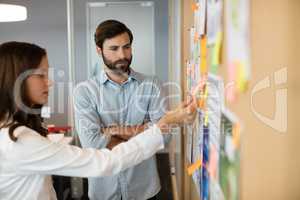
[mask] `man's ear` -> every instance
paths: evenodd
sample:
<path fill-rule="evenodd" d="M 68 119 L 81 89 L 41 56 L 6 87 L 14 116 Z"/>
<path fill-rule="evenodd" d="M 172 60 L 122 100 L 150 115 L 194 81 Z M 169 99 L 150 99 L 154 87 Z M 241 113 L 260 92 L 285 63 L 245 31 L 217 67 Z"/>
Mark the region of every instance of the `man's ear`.
<path fill-rule="evenodd" d="M 102 54 L 102 49 L 100 47 L 96 46 L 96 50 L 99 55 L 101 56 Z"/>

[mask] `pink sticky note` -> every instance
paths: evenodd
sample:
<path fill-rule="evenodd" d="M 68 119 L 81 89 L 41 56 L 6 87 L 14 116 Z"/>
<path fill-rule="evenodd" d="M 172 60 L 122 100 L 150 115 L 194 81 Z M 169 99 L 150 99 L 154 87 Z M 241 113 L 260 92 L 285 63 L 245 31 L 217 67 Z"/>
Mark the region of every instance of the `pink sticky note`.
<path fill-rule="evenodd" d="M 216 180 L 217 178 L 217 170 L 218 160 L 216 147 L 213 144 L 210 149 L 210 153 L 209 164 L 208 170 L 210 174 L 210 177 Z"/>

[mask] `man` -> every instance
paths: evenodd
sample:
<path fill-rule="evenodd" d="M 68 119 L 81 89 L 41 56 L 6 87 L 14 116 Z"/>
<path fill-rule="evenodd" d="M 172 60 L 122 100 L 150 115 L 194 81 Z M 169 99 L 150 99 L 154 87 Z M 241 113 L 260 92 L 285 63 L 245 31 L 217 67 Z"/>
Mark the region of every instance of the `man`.
<path fill-rule="evenodd" d="M 147 128 L 147 124 L 158 121 L 163 115 L 166 110 L 167 103 L 164 98 L 163 92 L 159 83 L 156 78 L 146 76 L 133 70 L 130 66 L 132 59 L 132 47 L 133 35 L 129 29 L 121 22 L 114 20 L 108 20 L 101 23 L 97 28 L 95 34 L 95 40 L 97 52 L 102 58 L 105 65 L 103 70 L 98 74 L 90 79 L 78 85 L 75 91 L 75 97 L 74 101 L 75 111 L 75 124 L 81 143 L 83 147 L 102 148 L 112 148 L 116 145 L 133 137 L 134 135 Z M 102 178 L 89 178 L 89 196 L 91 200 L 137 200 L 156 199 L 156 196 L 160 189 L 160 182 L 158 177 L 155 156 L 138 165 L 121 173 L 114 176 Z M 114 131 L 122 131 L 123 135 L 113 136 Z M 170 138 L 165 138 L 165 143 L 169 142 Z"/>

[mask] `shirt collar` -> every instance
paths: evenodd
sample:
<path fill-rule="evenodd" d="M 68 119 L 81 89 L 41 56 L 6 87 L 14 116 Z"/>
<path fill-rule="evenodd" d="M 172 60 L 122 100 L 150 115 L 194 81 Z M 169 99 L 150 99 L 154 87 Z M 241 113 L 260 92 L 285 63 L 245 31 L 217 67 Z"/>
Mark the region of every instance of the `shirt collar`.
<path fill-rule="evenodd" d="M 142 82 L 142 79 L 141 74 L 138 73 L 131 68 L 130 67 L 130 71 L 129 78 L 131 78 L 139 82 Z"/>
<path fill-rule="evenodd" d="M 100 73 L 100 78 L 99 76 L 100 82 L 102 84 L 106 83 L 109 79 L 104 70 L 103 68 Z"/>
<path fill-rule="evenodd" d="M 128 79 L 127 83 L 128 82 L 132 81 L 130 80 L 135 80 L 139 82 L 143 81 L 142 80 L 142 77 L 141 79 L 140 74 L 135 71 L 131 68 L 130 69 L 130 73 Z M 101 84 L 105 84 L 106 82 L 110 80 L 106 73 L 104 69 L 102 69 L 100 73 L 100 78 L 99 76 L 100 80 L 99 78 Z"/>

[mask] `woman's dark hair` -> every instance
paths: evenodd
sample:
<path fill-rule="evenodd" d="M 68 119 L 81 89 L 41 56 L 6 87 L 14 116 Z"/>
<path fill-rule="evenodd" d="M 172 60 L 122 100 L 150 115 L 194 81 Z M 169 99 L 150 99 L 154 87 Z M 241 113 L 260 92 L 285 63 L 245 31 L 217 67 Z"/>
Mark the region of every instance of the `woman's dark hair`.
<path fill-rule="evenodd" d="M 131 44 L 133 40 L 133 36 L 132 33 L 128 27 L 124 24 L 116 20 L 107 20 L 99 24 L 94 35 L 94 38 L 96 45 L 102 49 L 104 41 L 107 39 L 110 39 L 114 37 L 123 33 L 128 33 L 130 40 L 130 44 Z"/>
<path fill-rule="evenodd" d="M 7 42 L 0 45 L 0 92 L 1 96 L 0 101 L 0 128 L 9 127 L 9 137 L 14 141 L 18 140 L 13 134 L 15 129 L 20 126 L 26 126 L 36 131 L 42 135 L 42 136 L 46 136 L 47 130 L 42 127 L 41 109 L 42 105 L 34 105 L 34 108 L 38 110 L 38 114 L 27 113 L 24 109 L 20 108 L 20 102 L 16 101 L 21 101 L 22 105 L 33 108 L 30 104 L 27 96 L 25 82 L 26 84 L 26 79 L 20 84 L 20 89 L 16 94 L 15 89 L 16 82 L 19 76 L 25 72 L 36 69 L 40 64 L 43 57 L 46 56 L 46 50 L 34 44 L 27 43 L 21 42 Z M 18 95 L 19 99 L 15 97 Z"/>

